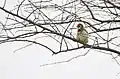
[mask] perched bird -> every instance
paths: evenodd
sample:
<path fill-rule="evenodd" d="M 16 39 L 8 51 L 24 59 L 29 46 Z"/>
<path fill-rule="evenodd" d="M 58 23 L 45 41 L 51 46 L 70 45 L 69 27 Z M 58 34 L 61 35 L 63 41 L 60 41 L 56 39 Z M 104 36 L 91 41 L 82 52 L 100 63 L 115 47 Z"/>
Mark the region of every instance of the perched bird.
<path fill-rule="evenodd" d="M 82 24 L 79 23 L 77 26 L 77 39 L 79 42 L 80 43 L 84 45 L 88 43 L 88 32 L 87 31 Z"/>

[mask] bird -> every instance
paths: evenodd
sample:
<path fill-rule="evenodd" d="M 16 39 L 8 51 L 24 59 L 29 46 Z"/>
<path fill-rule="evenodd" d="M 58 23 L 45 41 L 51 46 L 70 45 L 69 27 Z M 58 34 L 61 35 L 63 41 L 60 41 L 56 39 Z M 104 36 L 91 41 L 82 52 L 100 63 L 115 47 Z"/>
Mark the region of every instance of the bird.
<path fill-rule="evenodd" d="M 84 45 L 86 45 L 88 42 L 88 36 L 89 36 L 88 32 L 85 28 L 80 22 L 77 26 L 77 37 L 76 38 L 78 42 Z"/>

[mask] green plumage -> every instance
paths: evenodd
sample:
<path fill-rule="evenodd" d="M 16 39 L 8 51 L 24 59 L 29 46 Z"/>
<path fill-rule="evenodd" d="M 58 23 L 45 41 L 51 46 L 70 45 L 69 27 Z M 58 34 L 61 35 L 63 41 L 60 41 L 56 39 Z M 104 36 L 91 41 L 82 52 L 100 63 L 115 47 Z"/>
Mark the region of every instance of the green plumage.
<path fill-rule="evenodd" d="M 77 40 L 82 44 L 87 44 L 88 42 L 88 32 L 87 31 L 82 24 L 78 24 L 77 27 Z"/>

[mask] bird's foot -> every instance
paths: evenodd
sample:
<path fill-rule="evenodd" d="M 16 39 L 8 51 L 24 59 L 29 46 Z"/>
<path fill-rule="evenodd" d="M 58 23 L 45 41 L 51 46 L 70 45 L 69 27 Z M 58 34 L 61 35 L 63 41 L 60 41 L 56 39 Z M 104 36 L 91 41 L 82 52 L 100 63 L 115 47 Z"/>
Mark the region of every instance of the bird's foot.
<path fill-rule="evenodd" d="M 87 47 L 84 43 L 83 46 L 84 49 Z"/>

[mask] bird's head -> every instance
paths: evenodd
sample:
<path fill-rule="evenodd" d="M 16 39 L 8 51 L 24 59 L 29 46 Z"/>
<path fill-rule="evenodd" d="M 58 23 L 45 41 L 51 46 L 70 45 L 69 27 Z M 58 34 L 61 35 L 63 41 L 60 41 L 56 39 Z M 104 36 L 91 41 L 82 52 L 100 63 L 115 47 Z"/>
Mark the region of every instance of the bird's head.
<path fill-rule="evenodd" d="M 83 25 L 79 23 L 77 26 L 77 29 L 82 30 L 83 30 Z"/>

